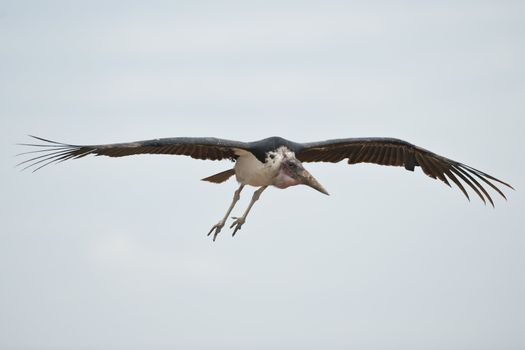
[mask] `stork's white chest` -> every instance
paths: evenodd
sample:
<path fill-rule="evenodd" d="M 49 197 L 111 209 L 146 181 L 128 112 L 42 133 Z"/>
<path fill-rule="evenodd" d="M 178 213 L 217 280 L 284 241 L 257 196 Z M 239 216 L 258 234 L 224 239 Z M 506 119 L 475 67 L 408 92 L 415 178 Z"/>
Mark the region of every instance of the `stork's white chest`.
<path fill-rule="evenodd" d="M 272 185 L 274 178 L 279 174 L 279 165 L 276 161 L 272 161 L 264 163 L 260 162 L 252 153 L 244 151 L 239 154 L 234 167 L 236 178 L 239 183 L 255 186 L 267 186 Z"/>
<path fill-rule="evenodd" d="M 275 150 L 267 153 L 268 157 L 264 163 L 260 161 L 251 153 L 247 151 L 238 149 L 235 152 L 238 156 L 234 167 L 237 181 L 243 184 L 246 184 L 254 186 L 266 186 L 275 185 L 276 179 L 280 173 L 281 169 L 281 163 L 286 159 L 295 157 L 294 153 L 287 148 L 283 146 Z"/>

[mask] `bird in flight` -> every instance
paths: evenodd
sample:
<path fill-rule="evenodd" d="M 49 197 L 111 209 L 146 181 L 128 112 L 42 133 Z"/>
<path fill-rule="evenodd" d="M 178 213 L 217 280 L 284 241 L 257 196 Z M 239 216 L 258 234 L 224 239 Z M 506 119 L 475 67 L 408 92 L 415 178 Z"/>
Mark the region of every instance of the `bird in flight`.
<path fill-rule="evenodd" d="M 324 194 L 329 194 L 320 183 L 304 168 L 303 163 L 312 162 L 325 162 L 336 163 L 346 159 L 348 164 L 365 163 L 403 167 L 411 172 L 417 167 L 421 168 L 423 173 L 434 179 L 438 179 L 451 187 L 450 181 L 456 185 L 470 201 L 469 196 L 463 183 L 472 189 L 484 203 L 488 200 L 493 207 L 495 203 L 483 185 L 488 186 L 506 199 L 505 195 L 496 185 L 503 185 L 512 189 L 511 185 L 483 172 L 464 164 L 444 157 L 399 139 L 391 138 L 355 138 L 335 139 L 317 142 L 299 143 L 279 137 L 272 137 L 252 142 L 242 142 L 216 138 L 200 137 L 186 137 L 164 138 L 132 142 L 95 145 L 76 145 L 61 143 L 30 135 L 33 138 L 44 143 L 26 143 L 21 145 L 39 148 L 18 155 L 32 155 L 30 159 L 21 162 L 16 166 L 23 166 L 23 170 L 31 168 L 35 171 L 50 164 L 83 157 L 89 155 L 117 157 L 141 154 L 159 154 L 182 155 L 204 160 L 230 160 L 236 163 L 232 168 L 202 179 L 214 183 L 222 183 L 234 175 L 239 184 L 231 203 L 222 219 L 212 227 L 208 234 L 215 240 L 240 197 L 240 193 L 246 185 L 258 187 L 242 216 L 233 218 L 233 236 L 242 227 L 252 207 L 266 188 L 272 186 L 282 189 L 301 184 L 306 185 Z"/>

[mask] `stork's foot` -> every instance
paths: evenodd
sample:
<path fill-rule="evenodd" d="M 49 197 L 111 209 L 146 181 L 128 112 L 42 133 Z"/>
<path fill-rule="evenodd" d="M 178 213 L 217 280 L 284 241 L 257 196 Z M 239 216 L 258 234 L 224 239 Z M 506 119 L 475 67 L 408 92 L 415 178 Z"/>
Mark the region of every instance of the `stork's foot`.
<path fill-rule="evenodd" d="M 233 228 L 235 225 L 235 228 L 233 232 L 232 236 L 235 236 L 236 232 L 241 229 L 242 226 L 245 222 L 245 217 L 231 217 L 235 220 L 230 227 L 231 228 Z"/>
<path fill-rule="evenodd" d="M 211 228 L 211 229 L 207 235 L 208 236 L 210 236 L 213 231 L 215 231 L 213 237 L 213 241 L 215 241 L 217 236 L 220 232 L 221 230 L 224 226 L 225 225 L 225 221 L 223 220 L 221 220 Z"/>

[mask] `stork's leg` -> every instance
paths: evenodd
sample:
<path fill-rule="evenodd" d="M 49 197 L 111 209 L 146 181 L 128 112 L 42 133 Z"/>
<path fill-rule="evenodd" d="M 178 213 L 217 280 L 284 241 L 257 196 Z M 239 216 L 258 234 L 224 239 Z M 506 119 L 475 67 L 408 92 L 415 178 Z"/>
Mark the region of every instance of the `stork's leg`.
<path fill-rule="evenodd" d="M 247 216 L 255 202 L 258 200 L 261 194 L 268 186 L 263 186 L 256 190 L 253 195 L 248 207 L 244 213 L 242 217 L 231 217 L 236 220 L 233 223 L 230 227 L 231 228 L 235 227 L 234 231 L 232 235 L 233 236 L 235 235 L 237 231 L 241 229 L 242 226 L 245 222 Z"/>
<path fill-rule="evenodd" d="M 233 199 L 231 204 L 225 215 L 217 224 L 212 227 L 208 234 L 208 236 L 215 230 L 214 236 L 213 237 L 213 241 L 214 241 L 224 225 L 227 219 L 234 207 L 236 203 L 240 198 L 240 194 L 245 185 L 241 184 L 239 188 L 235 191 Z"/>

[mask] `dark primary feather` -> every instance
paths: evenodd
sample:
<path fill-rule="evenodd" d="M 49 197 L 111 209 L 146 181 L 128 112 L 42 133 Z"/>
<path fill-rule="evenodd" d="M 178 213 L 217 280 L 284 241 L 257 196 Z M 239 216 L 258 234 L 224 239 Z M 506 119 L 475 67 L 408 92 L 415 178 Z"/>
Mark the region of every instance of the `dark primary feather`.
<path fill-rule="evenodd" d="M 421 167 L 424 173 L 432 178 L 441 180 L 450 187 L 450 180 L 455 183 L 469 200 L 469 195 L 460 179 L 465 183 L 480 197 L 484 203 L 487 199 L 494 207 L 494 202 L 489 194 L 478 180 L 489 186 L 506 199 L 505 194 L 492 182 L 496 182 L 513 189 L 509 184 L 483 172 L 461 163 L 444 157 L 402 140 L 391 138 L 348 138 L 301 144 L 303 148 L 296 152 L 296 157 L 303 162 L 330 162 L 335 163 L 347 158 L 348 164 L 365 163 L 394 166 L 402 166 L 411 171 L 417 166 Z"/>
<path fill-rule="evenodd" d="M 44 148 L 19 154 L 20 155 L 32 154 L 35 156 L 16 165 L 19 166 L 24 166 L 23 170 L 31 167 L 35 171 L 49 164 L 60 162 L 70 159 L 80 158 L 91 154 L 99 156 L 119 157 L 140 154 L 160 154 L 185 155 L 197 159 L 209 160 L 236 159 L 235 149 L 243 149 L 247 150 L 248 145 L 242 142 L 213 138 L 165 138 L 125 143 L 94 145 L 74 145 L 61 143 L 30 135 L 35 139 L 45 142 L 45 144 L 20 144 L 23 145 Z"/>

